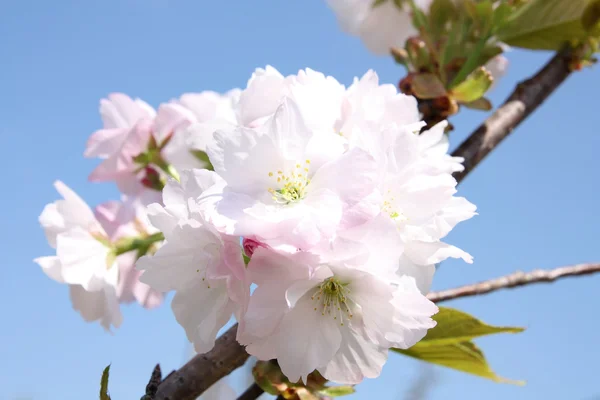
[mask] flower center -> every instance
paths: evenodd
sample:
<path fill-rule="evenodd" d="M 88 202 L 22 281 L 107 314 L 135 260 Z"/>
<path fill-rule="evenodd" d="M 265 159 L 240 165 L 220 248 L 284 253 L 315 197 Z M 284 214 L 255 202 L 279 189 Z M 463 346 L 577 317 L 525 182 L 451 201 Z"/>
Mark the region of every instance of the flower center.
<path fill-rule="evenodd" d="M 344 283 L 335 277 L 330 277 L 321 283 L 316 289 L 311 298 L 311 300 L 316 301 L 317 305 L 314 308 L 315 312 L 320 310 L 323 316 L 327 315 L 332 316 L 334 320 L 339 320 L 341 326 L 344 326 L 344 321 L 353 317 L 351 309 L 352 301 L 348 296 L 350 290 L 348 287 L 348 283 Z"/>
<path fill-rule="evenodd" d="M 290 173 L 285 173 L 280 170 L 275 173 L 271 172 L 267 173 L 277 182 L 276 188 L 268 187 L 268 191 L 271 195 L 273 200 L 278 204 L 288 204 L 297 202 L 303 199 L 306 194 L 306 189 L 310 182 L 308 176 L 310 160 L 307 159 L 304 166 L 298 163 L 295 166 Z"/>
<path fill-rule="evenodd" d="M 384 197 L 384 201 L 381 208 L 382 212 L 388 214 L 391 219 L 397 222 L 405 222 L 408 218 L 404 216 L 404 214 L 398 210 L 394 195 L 391 192 L 391 190 L 387 190 L 386 194 Z"/>

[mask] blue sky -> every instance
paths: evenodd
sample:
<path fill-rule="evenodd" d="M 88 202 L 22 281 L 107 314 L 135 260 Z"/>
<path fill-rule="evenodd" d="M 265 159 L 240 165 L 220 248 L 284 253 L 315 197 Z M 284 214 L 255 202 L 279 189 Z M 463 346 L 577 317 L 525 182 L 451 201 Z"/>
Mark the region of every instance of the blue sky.
<path fill-rule="evenodd" d="M 358 39 L 344 35 L 323 0 L 288 1 L 264 0 L 229 2 L 186 0 L 19 0 L 0 2 L 0 111 L 1 169 L 6 186 L 0 199 L 2 262 L 0 281 L 2 327 L 0 339 L 2 399 L 75 400 L 96 398 L 102 367 L 112 362 L 110 389 L 115 400 L 139 398 L 156 361 L 168 371 L 182 364 L 189 350 L 182 329 L 177 325 L 167 305 L 150 312 L 135 306 L 124 306 L 124 325 L 112 336 L 104 333 L 98 324 L 85 324 L 70 307 L 67 288 L 49 280 L 31 259 L 51 252 L 36 219 L 44 205 L 58 198 L 51 183 L 60 178 L 93 205 L 119 196 L 112 184 L 89 184 L 86 179 L 96 162 L 81 156 L 88 135 L 100 127 L 98 100 L 114 90 L 142 98 L 155 106 L 187 91 L 224 90 L 245 85 L 254 68 L 271 64 L 287 75 L 307 66 L 334 76 L 344 84 L 373 67 L 384 83 L 396 83 L 405 73 L 389 59 L 370 55 Z M 600 72 L 597 67 L 576 74 L 460 185 L 460 192 L 478 206 L 480 215 L 456 228 L 448 240 L 474 254 L 475 264 L 447 261 L 436 276 L 433 289 L 441 289 L 499 276 L 519 269 L 548 268 L 600 259 L 598 243 L 600 228 L 597 151 L 600 141 L 597 121 Z M 428 399 L 560 399 L 589 400 L 600 397 L 597 375 L 598 348 L 597 343 L 600 276 L 567 280 L 448 303 L 494 324 L 528 327 L 525 333 L 484 338 L 477 341 L 500 376 L 528 381 L 525 387 L 502 385 L 441 368 L 434 368 L 435 382 Z M 393 354 L 379 379 L 360 384 L 355 399 L 402 398 L 422 369 L 421 363 Z M 550 57 L 549 53 L 510 52 L 511 69 L 490 96 L 496 105 L 504 99 L 516 82 L 531 74 Z M 487 114 L 466 111 L 452 121 L 456 128 L 450 139 L 456 147 Z"/>

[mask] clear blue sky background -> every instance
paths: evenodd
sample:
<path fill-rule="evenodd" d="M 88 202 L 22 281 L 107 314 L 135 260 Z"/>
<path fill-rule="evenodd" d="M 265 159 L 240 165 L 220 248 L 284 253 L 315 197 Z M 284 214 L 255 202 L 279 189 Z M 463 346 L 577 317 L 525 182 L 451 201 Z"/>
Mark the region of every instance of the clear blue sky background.
<path fill-rule="evenodd" d="M 139 398 L 156 361 L 168 372 L 181 364 L 189 350 L 182 330 L 176 323 L 167 304 L 151 313 L 136 306 L 124 306 L 124 323 L 114 336 L 105 334 L 98 324 L 85 324 L 70 307 L 67 288 L 49 280 L 31 260 L 51 252 L 36 219 L 45 204 L 57 198 L 51 182 L 61 178 L 93 205 L 119 195 L 111 184 L 92 184 L 85 181 L 96 162 L 82 157 L 87 136 L 102 125 L 98 112 L 98 100 L 114 90 L 141 97 L 155 106 L 187 91 L 224 90 L 245 85 L 254 68 L 271 64 L 287 75 L 307 66 L 334 76 L 345 85 L 371 67 L 379 73 L 382 82 L 396 83 L 405 73 L 389 59 L 370 56 L 358 39 L 344 35 L 323 0 L 261 0 L 229 2 L 190 0 L 5 0 L 0 3 L 0 142 L 4 189 L 0 198 L 2 264 L 0 279 L 2 328 L 0 332 L 0 399 L 96 399 L 100 374 L 104 366 L 112 362 L 110 389 L 115 400 Z M 434 289 L 446 288 L 503 275 L 518 269 L 549 268 L 580 262 L 599 261 L 598 158 L 600 135 L 597 123 L 600 70 L 596 68 L 577 73 L 539 110 L 469 176 L 459 191 L 478 206 L 480 215 L 458 227 L 449 240 L 472 253 L 476 263 L 446 262 L 435 278 Z M 492 336 L 477 341 L 499 375 L 529 381 L 525 387 L 503 385 L 436 367 L 429 399 L 562 399 L 589 400 L 600 397 L 597 373 L 600 275 L 537 286 L 449 303 L 494 324 L 527 326 L 525 334 Z M 360 384 L 355 399 L 402 398 L 421 370 L 421 363 L 393 354 L 379 379 Z M 511 68 L 491 96 L 496 105 L 504 99 L 517 81 L 533 73 L 551 54 L 510 52 Z M 453 120 L 452 145 L 459 144 L 487 114 L 480 112 L 465 112 Z"/>

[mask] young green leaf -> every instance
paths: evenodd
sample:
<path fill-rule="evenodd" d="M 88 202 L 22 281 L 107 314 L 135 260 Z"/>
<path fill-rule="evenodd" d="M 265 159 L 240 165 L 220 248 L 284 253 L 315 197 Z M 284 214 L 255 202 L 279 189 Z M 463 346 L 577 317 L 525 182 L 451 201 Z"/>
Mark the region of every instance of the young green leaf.
<path fill-rule="evenodd" d="M 344 385 L 346 386 L 336 386 L 328 387 L 319 391 L 319 393 L 325 396 L 332 397 L 339 397 L 355 393 L 355 391 L 354 387 L 349 385 Z"/>
<path fill-rule="evenodd" d="M 450 343 L 430 346 L 424 345 L 420 342 L 406 350 L 396 349 L 392 349 L 393 351 L 424 361 L 450 368 L 467 373 L 486 378 L 499 383 L 507 383 L 519 385 L 525 384 L 525 382 L 506 379 L 499 376 L 492 370 L 487 362 L 483 353 L 476 345 L 469 341 Z"/>
<path fill-rule="evenodd" d="M 531 0 L 515 13 L 504 26 L 496 32 L 497 39 L 502 42 L 515 47 L 520 47 L 535 50 L 559 50 L 567 42 L 582 40 L 591 35 L 600 35 L 600 28 L 596 24 L 590 31 L 586 31 L 583 20 L 584 12 L 596 0 Z"/>
<path fill-rule="evenodd" d="M 111 398 L 108 392 L 108 383 L 109 377 L 110 363 L 103 371 L 101 379 L 100 397 L 100 400 L 111 400 Z"/>
<path fill-rule="evenodd" d="M 429 330 L 427 334 L 418 344 L 422 346 L 438 346 L 448 344 L 459 343 L 470 340 L 477 337 L 493 334 L 502 333 L 518 333 L 524 331 L 524 328 L 516 327 L 502 327 L 489 325 L 474 317 L 461 311 L 455 309 L 444 307 L 439 307 L 439 312 L 432 318 L 438 323 L 435 327 Z"/>
<path fill-rule="evenodd" d="M 491 86 L 493 82 L 493 78 L 490 72 L 483 67 L 479 67 L 462 82 L 453 88 L 450 93 L 453 98 L 460 102 L 466 103 L 475 101 L 483 96 Z"/>

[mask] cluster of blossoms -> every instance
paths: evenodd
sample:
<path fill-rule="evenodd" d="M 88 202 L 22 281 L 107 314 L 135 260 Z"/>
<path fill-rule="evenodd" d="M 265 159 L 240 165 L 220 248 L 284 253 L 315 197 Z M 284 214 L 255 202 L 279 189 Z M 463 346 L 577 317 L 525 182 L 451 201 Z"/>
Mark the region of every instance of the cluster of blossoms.
<path fill-rule="evenodd" d="M 336 15 L 341 29 L 350 35 L 357 36 L 363 41 L 368 50 L 377 55 L 390 55 L 390 48 L 403 48 L 407 39 L 419 34 L 413 24 L 412 19 L 410 1 L 414 1 L 415 6 L 427 13 L 434 0 L 327 0 L 328 5 Z M 485 67 L 491 73 L 495 80 L 499 79 L 505 72 L 508 67 L 508 60 L 502 55 L 497 55 L 486 63 Z M 506 52 L 508 46 L 502 45 Z"/>
<path fill-rule="evenodd" d="M 468 253 L 441 241 L 457 223 L 475 216 L 475 206 L 462 197 L 455 197 L 456 183 L 451 174 L 462 169 L 462 159 L 449 156 L 444 122 L 423 133 L 415 98 L 398 93 L 394 85 L 380 85 L 376 74 L 370 71 L 347 88 L 332 78 L 308 69 L 286 77 L 270 66 L 255 71 L 244 90 L 221 96 L 214 94 L 185 95 L 159 107 L 157 113 L 144 102 L 115 94 L 100 104 L 105 127 L 91 136 L 85 155 L 103 158 L 91 180 L 115 180 L 125 196 L 122 202 L 102 205 L 92 212 L 83 201 L 61 183 L 56 186 L 65 199 L 48 206 L 39 218 L 57 255 L 36 259 L 51 278 L 71 285 L 74 306 L 88 320 L 101 319 L 104 326 L 120 324 L 118 303 L 134 298 L 147 307 L 159 303 L 161 294 L 173 290 L 172 313 L 200 354 L 213 348 L 218 331 L 234 316 L 238 323 L 237 339 L 251 354 L 262 360 L 277 359 L 283 373 L 294 382 L 317 370 L 330 381 L 353 384 L 379 375 L 390 347 L 407 348 L 418 342 L 435 323 L 432 319 L 438 308 L 426 298 L 437 264 L 451 256 L 473 262 Z"/>

